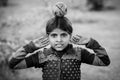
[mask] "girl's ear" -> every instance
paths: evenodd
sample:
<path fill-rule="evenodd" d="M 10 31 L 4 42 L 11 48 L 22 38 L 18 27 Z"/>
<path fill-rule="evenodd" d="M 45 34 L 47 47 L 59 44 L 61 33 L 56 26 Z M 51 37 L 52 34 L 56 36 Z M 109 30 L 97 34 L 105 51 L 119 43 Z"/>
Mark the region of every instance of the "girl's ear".
<path fill-rule="evenodd" d="M 71 33 L 70 36 L 70 42 L 71 44 L 72 35 Z"/>
<path fill-rule="evenodd" d="M 72 38 L 72 34 L 70 34 L 70 40 Z"/>
<path fill-rule="evenodd" d="M 49 40 L 49 35 L 47 34 L 46 35 L 46 36 Z"/>
<path fill-rule="evenodd" d="M 49 37 L 49 34 L 44 35 L 47 37 Z"/>

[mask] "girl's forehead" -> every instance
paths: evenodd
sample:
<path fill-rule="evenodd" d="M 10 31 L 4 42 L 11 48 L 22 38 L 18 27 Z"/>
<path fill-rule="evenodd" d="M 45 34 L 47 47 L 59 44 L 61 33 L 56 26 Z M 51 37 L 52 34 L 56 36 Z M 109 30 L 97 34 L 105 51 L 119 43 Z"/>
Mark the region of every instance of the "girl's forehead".
<path fill-rule="evenodd" d="M 67 32 L 61 29 L 57 28 L 55 29 L 50 33 L 67 33 Z"/>

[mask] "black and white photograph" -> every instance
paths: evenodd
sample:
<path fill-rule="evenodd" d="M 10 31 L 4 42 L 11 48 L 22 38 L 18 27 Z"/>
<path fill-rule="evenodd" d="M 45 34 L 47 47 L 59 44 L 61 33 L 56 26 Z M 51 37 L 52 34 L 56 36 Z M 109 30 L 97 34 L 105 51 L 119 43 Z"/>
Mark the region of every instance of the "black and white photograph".
<path fill-rule="evenodd" d="M 0 80 L 120 80 L 120 40 L 120 0 L 0 0 Z"/>

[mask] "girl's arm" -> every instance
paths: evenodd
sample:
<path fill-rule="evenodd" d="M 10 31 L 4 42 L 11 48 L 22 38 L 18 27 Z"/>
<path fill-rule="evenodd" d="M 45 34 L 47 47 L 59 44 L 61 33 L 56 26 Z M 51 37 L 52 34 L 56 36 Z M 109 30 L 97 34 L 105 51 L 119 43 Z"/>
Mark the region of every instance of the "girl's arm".
<path fill-rule="evenodd" d="M 34 61 L 39 61 L 38 58 L 38 53 L 34 54 L 32 54 L 33 52 L 48 45 L 49 44 L 48 39 L 47 40 L 44 36 L 44 39 L 42 36 L 42 38 L 32 41 L 28 44 L 17 50 L 10 58 L 9 63 L 9 67 L 12 69 L 22 69 L 30 67 L 31 67 L 35 66 L 32 64 L 36 62 Z M 26 56 L 29 55 L 30 54 L 30 56 Z"/>
<path fill-rule="evenodd" d="M 91 53 L 85 49 L 84 48 L 81 52 L 81 59 L 83 63 L 92 64 L 92 65 L 101 66 L 107 66 L 111 63 L 110 62 L 109 56 L 108 56 L 106 51 L 105 48 L 104 48 L 100 45 L 99 44 L 97 41 L 91 38 L 90 40 L 86 45 L 87 48 L 91 49 L 96 53 Z"/>
<path fill-rule="evenodd" d="M 81 52 L 81 61 L 84 63 L 90 64 L 98 66 L 108 66 L 110 64 L 110 60 L 105 49 L 106 48 L 104 48 L 95 40 L 91 38 L 85 38 L 81 36 L 74 36 L 72 40 L 73 43 L 80 45 L 84 45 L 88 48 L 93 50 L 95 53 L 91 53 L 85 49 L 82 49 Z"/>

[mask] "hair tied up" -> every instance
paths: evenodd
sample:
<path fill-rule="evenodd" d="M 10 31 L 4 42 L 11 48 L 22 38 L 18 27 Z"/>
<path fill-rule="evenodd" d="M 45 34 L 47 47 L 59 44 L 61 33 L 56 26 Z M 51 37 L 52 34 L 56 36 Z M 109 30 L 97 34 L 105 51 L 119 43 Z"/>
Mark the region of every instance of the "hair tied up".
<path fill-rule="evenodd" d="M 67 7 L 63 2 L 59 2 L 57 3 L 53 6 L 52 11 L 55 17 L 64 17 L 67 13 Z"/>

